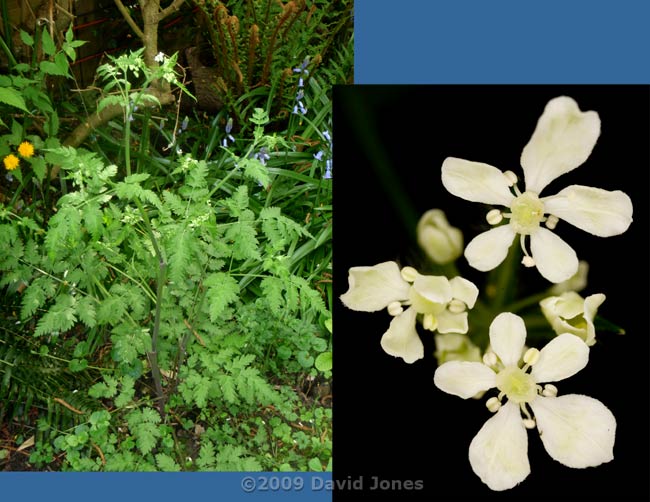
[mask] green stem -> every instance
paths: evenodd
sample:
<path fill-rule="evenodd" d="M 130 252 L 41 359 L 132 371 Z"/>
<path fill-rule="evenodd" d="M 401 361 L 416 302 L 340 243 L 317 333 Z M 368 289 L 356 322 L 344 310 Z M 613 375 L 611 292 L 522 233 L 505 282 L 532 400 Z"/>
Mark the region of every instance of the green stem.
<path fill-rule="evenodd" d="M 151 366 L 152 374 L 157 396 L 158 406 L 161 417 L 165 416 L 164 408 L 165 404 L 165 398 L 162 386 L 162 378 L 158 361 L 158 344 L 160 327 L 161 309 L 162 305 L 167 264 L 158 245 L 158 242 L 153 231 L 148 215 L 142 204 L 138 199 L 134 199 L 142 217 L 148 234 L 151 240 L 154 252 L 158 260 L 158 270 L 156 300 L 156 306 L 153 331 L 152 336 L 152 350 L 148 354 L 149 361 Z"/>

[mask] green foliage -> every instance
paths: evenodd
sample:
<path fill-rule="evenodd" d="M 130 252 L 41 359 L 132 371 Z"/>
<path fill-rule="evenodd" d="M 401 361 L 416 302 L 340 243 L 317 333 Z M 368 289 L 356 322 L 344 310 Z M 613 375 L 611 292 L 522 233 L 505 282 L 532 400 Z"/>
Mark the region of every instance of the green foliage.
<path fill-rule="evenodd" d="M 6 95 L 21 96 L 27 109 L 47 116 L 40 128 L 48 137 L 36 135 L 31 121 L 11 120 L 0 143 L 7 155 L 28 139 L 36 154 L 19 162 L 31 164 L 31 172 L 14 171 L 17 195 L 0 199 L 0 289 L 6 314 L 1 328 L 7 333 L 0 345 L 1 413 L 18 417 L 37 410 L 39 432 L 31 461 L 39 468 L 59 458 L 62 470 L 95 471 L 262 470 L 323 468 L 331 456 L 331 415 L 321 395 L 304 393 L 305 383 L 328 378 L 327 353 L 331 356 L 330 335 L 323 327 L 330 316 L 331 224 L 331 186 L 314 154 L 324 148 L 322 130 L 328 129 L 331 106 L 323 92 L 322 110 L 312 121 L 291 121 L 290 128 L 278 134 L 266 108 L 249 108 L 251 119 L 232 142 L 224 142 L 217 127 L 188 119 L 188 127 L 171 133 L 154 123 L 150 110 L 135 109 L 145 98 L 141 90 L 156 77 L 175 84 L 175 57 L 166 58 L 156 71 L 143 65 L 140 51 L 111 58 L 98 71 L 104 83 L 101 107 L 116 102 L 127 109 L 121 124 L 111 123 L 95 131 L 97 136 L 86 148 L 65 146 L 59 138 L 63 112 L 47 93 L 42 79 L 67 76 L 77 42 L 67 32 L 60 48 L 48 35 L 20 33 L 26 45 L 41 44 L 45 59 L 34 68 L 0 78 L 0 89 L 13 89 Z M 53 166 L 60 168 L 61 190 L 48 179 Z M 20 110 L 0 93 L 0 107 Z M 20 191 L 31 186 L 30 198 Z"/>

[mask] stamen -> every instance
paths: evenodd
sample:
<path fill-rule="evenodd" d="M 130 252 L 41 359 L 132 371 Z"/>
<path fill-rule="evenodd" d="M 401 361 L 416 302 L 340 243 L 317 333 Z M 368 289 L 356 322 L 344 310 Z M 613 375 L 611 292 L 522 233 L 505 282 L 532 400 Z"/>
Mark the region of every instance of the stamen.
<path fill-rule="evenodd" d="M 538 349 L 534 348 L 529 348 L 525 353 L 523 357 L 523 362 L 530 366 L 531 366 L 537 363 L 539 359 L 540 355 L 540 351 Z"/>
<path fill-rule="evenodd" d="M 556 397 L 558 392 L 558 391 L 557 387 L 551 384 L 545 384 L 543 392 L 542 390 L 542 395 L 546 397 Z"/>
<path fill-rule="evenodd" d="M 427 313 L 428 314 L 424 314 L 422 324 L 425 330 L 434 331 L 436 330 L 438 325 L 438 321 L 437 320 L 433 314 Z"/>
<path fill-rule="evenodd" d="M 503 216 L 500 210 L 495 208 L 491 210 L 487 213 L 486 218 L 487 222 L 491 225 L 496 225 L 500 223 L 503 219 Z"/>
<path fill-rule="evenodd" d="M 522 259 L 521 263 L 526 267 L 533 267 L 535 266 L 535 262 L 533 258 L 531 257 L 526 248 L 525 241 L 525 234 L 520 234 L 520 243 L 524 256 Z"/>
<path fill-rule="evenodd" d="M 518 179 L 515 173 L 509 170 L 503 173 L 510 187 L 511 187 L 517 183 Z"/>
<path fill-rule="evenodd" d="M 497 363 L 497 357 L 495 353 L 490 351 L 484 354 L 482 360 L 483 358 L 483 363 L 487 366 L 491 367 L 496 365 Z"/>
<path fill-rule="evenodd" d="M 490 397 L 486 402 L 486 406 L 490 412 L 494 413 L 498 411 L 501 407 L 501 403 L 497 397 Z"/>
<path fill-rule="evenodd" d="M 400 315 L 404 310 L 400 302 L 398 301 L 393 301 L 395 302 L 390 303 L 387 308 L 389 314 L 394 317 Z"/>
<path fill-rule="evenodd" d="M 546 227 L 550 229 L 551 230 L 555 229 L 556 226 L 559 221 L 559 218 L 553 215 L 549 215 L 546 220 L 545 223 Z"/>
<path fill-rule="evenodd" d="M 466 305 L 463 301 L 456 299 L 452 299 L 450 303 L 448 305 L 448 310 L 452 313 L 456 314 L 464 312 L 466 309 Z"/>
<path fill-rule="evenodd" d="M 411 283 L 414 282 L 418 275 L 419 275 L 416 269 L 412 267 L 408 266 L 407 266 L 401 269 L 401 275 L 404 280 Z"/>
<path fill-rule="evenodd" d="M 533 419 L 523 419 L 523 423 L 526 428 L 529 429 L 534 429 L 536 426 L 535 420 Z"/>
<path fill-rule="evenodd" d="M 523 421 L 524 426 L 528 429 L 532 429 L 536 427 L 536 423 L 534 419 L 532 417 L 525 404 L 526 403 L 521 403 L 520 408 L 523 413 L 526 417 Z"/>

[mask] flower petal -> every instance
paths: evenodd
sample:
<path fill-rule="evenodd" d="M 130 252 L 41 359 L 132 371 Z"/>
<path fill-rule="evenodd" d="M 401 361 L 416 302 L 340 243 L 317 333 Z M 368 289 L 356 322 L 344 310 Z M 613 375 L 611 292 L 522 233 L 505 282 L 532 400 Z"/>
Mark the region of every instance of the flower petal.
<path fill-rule="evenodd" d="M 469 459 L 473 470 L 490 489 L 498 491 L 512 488 L 525 479 L 530 472 L 530 467 L 527 454 L 528 442 L 527 432 L 521 418 L 519 406 L 511 402 L 507 402 L 497 413 L 486 422 L 471 442 L 469 450 Z"/>
<path fill-rule="evenodd" d="M 475 268 L 483 272 L 491 270 L 497 267 L 507 256 L 508 250 L 515 238 L 515 233 L 509 224 L 500 226 L 491 229 L 476 236 L 466 247 L 464 254 L 470 265 Z"/>
<path fill-rule="evenodd" d="M 505 312 L 496 316 L 489 328 L 489 336 L 491 349 L 501 360 L 505 366 L 511 366 L 517 364 L 522 355 L 526 337 L 526 330 L 524 322 L 522 318 L 509 312 Z"/>
<path fill-rule="evenodd" d="M 447 393 L 466 399 L 473 397 L 478 393 L 495 387 L 496 383 L 496 373 L 487 366 L 480 362 L 454 361 L 449 361 L 438 367 L 434 375 L 434 384 L 441 390 Z"/>
<path fill-rule="evenodd" d="M 393 318 L 390 324 L 388 331 L 383 335 L 380 343 L 385 352 L 393 356 L 402 358 L 405 362 L 410 364 L 424 357 L 424 348 L 416 330 L 416 319 L 417 313 L 414 308 L 409 308 L 401 314 Z"/>
<path fill-rule="evenodd" d="M 469 201 L 500 205 L 509 207 L 514 197 L 509 188 L 509 182 L 502 171 L 490 165 L 452 157 L 448 157 L 444 161 L 442 167 L 442 182 L 445 188 L 453 195 Z"/>
<path fill-rule="evenodd" d="M 436 330 L 440 333 L 458 333 L 463 334 L 467 333 L 469 327 L 468 324 L 468 312 L 457 313 L 453 313 L 447 310 L 445 310 L 436 315 L 437 322 L 438 322 Z"/>
<path fill-rule="evenodd" d="M 572 185 L 560 191 L 557 195 L 548 197 L 543 199 L 546 214 L 552 214 L 585 231 L 600 237 L 608 237 L 621 234 L 626 231 L 632 221 L 633 208 L 632 203 L 628 195 L 621 191 L 609 191 L 593 187 L 578 185 Z"/>
<path fill-rule="evenodd" d="M 531 253 L 537 267 L 541 275 L 552 283 L 559 283 L 568 279 L 576 273 L 578 269 L 578 259 L 574 250 L 558 236 L 546 228 L 540 227 L 530 236 L 531 242 Z"/>
<path fill-rule="evenodd" d="M 452 291 L 452 297 L 462 301 L 466 304 L 469 309 L 473 308 L 478 297 L 479 291 L 475 284 L 470 281 L 459 276 L 449 279 Z"/>
<path fill-rule="evenodd" d="M 349 287 L 348 291 L 340 297 L 343 303 L 349 308 L 356 311 L 373 312 L 383 309 L 393 302 L 407 299 L 410 286 L 401 276 L 400 269 L 396 262 L 386 262 L 370 267 L 366 266 L 350 268 L 348 277 Z"/>
<path fill-rule="evenodd" d="M 554 382 L 562 380 L 571 376 L 577 373 L 587 365 L 589 356 L 589 348 L 581 338 L 569 333 L 564 333 L 553 339 L 541 349 L 539 356 L 539 360 L 532 366 L 531 375 L 536 383 L 545 382 Z"/>
<path fill-rule="evenodd" d="M 595 343 L 595 327 L 593 321 L 596 315 L 598 307 L 605 301 L 606 297 L 604 294 L 594 294 L 586 298 L 584 304 L 584 318 L 587 324 L 587 332 L 584 340 L 589 347 Z"/>
<path fill-rule="evenodd" d="M 612 460 L 616 428 L 616 422 L 615 418 L 609 409 L 599 401 L 588 396 L 571 394 L 558 397 L 540 397 L 529 404 L 534 413 L 542 441 L 546 450 L 552 458 L 569 467 L 580 468 L 596 466 Z"/>
<path fill-rule="evenodd" d="M 448 279 L 443 276 L 432 276 L 418 275 L 413 283 L 412 291 L 418 295 L 409 294 L 410 298 L 415 302 L 415 298 L 420 297 L 428 302 L 439 304 L 445 304 L 452 300 L 452 289 Z M 422 310 L 417 310 L 422 313 L 426 311 L 424 306 Z"/>
<path fill-rule="evenodd" d="M 581 112 L 576 102 L 568 97 L 562 96 L 553 99 L 548 102 L 532 136 L 528 144 L 524 147 L 520 161 L 524 171 L 526 190 L 535 192 L 539 194 L 551 181 L 583 164 L 591 153 L 600 134 L 600 118 L 595 111 Z"/>

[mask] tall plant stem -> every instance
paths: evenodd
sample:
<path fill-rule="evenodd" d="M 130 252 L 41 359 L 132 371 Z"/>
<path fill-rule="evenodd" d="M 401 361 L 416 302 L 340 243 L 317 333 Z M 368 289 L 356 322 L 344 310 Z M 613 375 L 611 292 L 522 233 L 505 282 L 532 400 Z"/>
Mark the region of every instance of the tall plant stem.
<path fill-rule="evenodd" d="M 158 346 L 160 326 L 161 308 L 163 298 L 167 264 L 159 246 L 146 211 L 141 202 L 135 198 L 135 202 L 143 219 L 158 261 L 158 271 L 156 297 L 156 306 L 153 331 L 152 336 L 152 349 L 148 354 L 148 358 L 151 366 L 152 376 L 156 392 L 158 407 L 161 417 L 164 417 L 165 397 L 162 385 L 162 378 L 158 361 Z"/>

